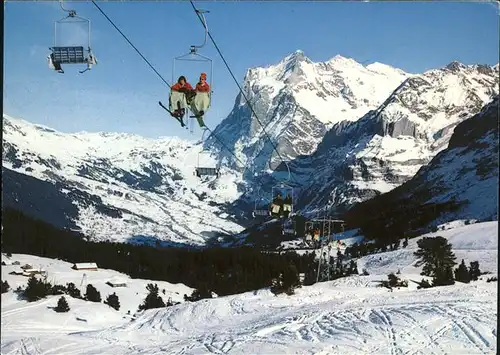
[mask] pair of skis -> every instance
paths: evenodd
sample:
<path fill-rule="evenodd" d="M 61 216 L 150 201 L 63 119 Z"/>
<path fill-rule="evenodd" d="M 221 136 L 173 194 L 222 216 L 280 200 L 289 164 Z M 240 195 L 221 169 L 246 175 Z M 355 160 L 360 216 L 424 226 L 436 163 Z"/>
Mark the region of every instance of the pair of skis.
<path fill-rule="evenodd" d="M 173 113 L 160 101 L 159 100 L 159 105 L 165 110 L 174 118 L 181 124 L 181 126 L 187 129 L 187 127 L 185 123 L 183 122 L 182 118 L 179 117 Z M 201 128 L 206 128 L 206 127 L 203 120 L 203 116 L 201 115 L 202 116 L 192 115 L 194 116 L 190 116 L 190 118 L 196 118 Z"/>

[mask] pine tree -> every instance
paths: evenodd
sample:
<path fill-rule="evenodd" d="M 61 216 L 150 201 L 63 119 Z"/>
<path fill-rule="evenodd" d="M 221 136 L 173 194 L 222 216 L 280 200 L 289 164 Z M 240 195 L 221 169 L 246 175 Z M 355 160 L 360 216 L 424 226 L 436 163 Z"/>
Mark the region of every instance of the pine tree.
<path fill-rule="evenodd" d="M 304 276 L 303 285 L 307 286 L 312 285 L 315 283 L 316 283 L 317 269 L 318 268 L 313 265 L 311 265 L 306 271 Z"/>
<path fill-rule="evenodd" d="M 69 296 L 73 298 L 81 299 L 82 298 L 80 290 L 77 288 L 76 287 L 74 283 L 71 282 L 66 284 L 66 291 Z"/>
<path fill-rule="evenodd" d="M 408 238 L 406 237 L 403 242 L 402 246 L 404 247 L 402 248 L 406 248 L 408 245 Z"/>
<path fill-rule="evenodd" d="M 435 286 L 442 286 L 453 285 L 455 282 L 453 276 L 453 268 L 448 266 L 437 270 L 434 277 L 433 276 L 432 285 Z"/>
<path fill-rule="evenodd" d="M 174 302 L 173 302 L 171 297 L 169 297 L 166 304 L 166 307 L 170 307 L 174 305 Z"/>
<path fill-rule="evenodd" d="M 145 310 L 155 308 L 160 308 L 165 307 L 165 304 L 162 298 L 158 295 L 159 291 L 157 284 L 155 284 L 149 283 L 146 287 L 146 288 L 149 292 L 148 294 L 141 305 L 139 305 L 139 310 Z"/>
<path fill-rule="evenodd" d="M 27 286 L 23 293 L 24 298 L 29 302 L 33 302 L 43 298 L 49 294 L 50 290 L 50 284 L 48 285 L 42 281 L 37 279 L 33 274 L 28 280 Z"/>
<path fill-rule="evenodd" d="M 85 299 L 92 302 L 101 302 L 101 297 L 100 293 L 92 284 L 88 284 L 86 290 Z"/>
<path fill-rule="evenodd" d="M 192 292 L 191 296 L 186 298 L 187 301 L 189 301 L 193 302 L 198 301 L 202 299 L 212 298 L 212 293 L 209 288 L 207 283 L 202 283 L 199 287 Z"/>
<path fill-rule="evenodd" d="M 457 269 L 455 269 L 455 277 L 456 281 L 462 282 L 465 283 L 469 283 L 470 281 L 470 275 L 466 265 L 465 264 L 464 259 L 462 259 L 461 263 Z"/>
<path fill-rule="evenodd" d="M 423 269 L 420 275 L 430 276 L 437 279 L 432 281 L 441 285 L 448 284 L 454 284 L 449 282 L 453 281 L 453 266 L 456 265 L 455 256 L 451 249 L 451 246 L 446 239 L 440 236 L 436 237 L 424 237 L 417 242 L 419 249 L 414 254 L 418 259 L 415 265 L 418 267 L 423 265 Z"/>
<path fill-rule="evenodd" d="M 357 243 L 354 243 L 350 248 L 350 252 L 351 258 L 357 258 L 359 255 L 359 248 Z"/>
<path fill-rule="evenodd" d="M 66 293 L 67 292 L 66 287 L 65 287 L 61 285 L 54 285 L 51 289 L 50 295 L 61 295 Z"/>
<path fill-rule="evenodd" d="M 476 282 L 481 274 L 481 272 L 479 268 L 479 263 L 478 261 L 474 261 L 470 263 L 469 273 L 470 279 L 471 280 Z"/>
<path fill-rule="evenodd" d="M 7 281 L 2 281 L 1 286 L 1 292 L 2 294 L 8 292 L 10 288 L 10 287 Z"/>
<path fill-rule="evenodd" d="M 55 311 L 60 313 L 63 312 L 67 312 L 71 309 L 70 308 L 64 296 L 61 296 L 58 301 L 58 303 L 56 307 L 54 309 Z"/>
<path fill-rule="evenodd" d="M 272 284 L 270 289 L 273 294 L 277 295 L 284 292 L 288 295 L 294 294 L 294 289 L 300 286 L 300 280 L 297 268 L 294 264 L 290 264 L 281 272 L 279 277 L 272 280 Z"/>
<path fill-rule="evenodd" d="M 298 271 L 296 267 L 293 263 L 291 263 L 285 268 L 285 272 L 283 274 L 283 286 L 289 290 L 291 290 L 292 294 L 295 288 L 300 287 L 300 279 Z"/>
<path fill-rule="evenodd" d="M 120 304 L 118 296 L 114 293 L 112 294 L 108 295 L 104 303 L 113 308 L 116 310 L 119 310 L 120 306 Z"/>
<path fill-rule="evenodd" d="M 391 287 L 396 287 L 398 284 L 398 278 L 394 273 L 390 273 L 388 276 L 388 285 Z"/>
<path fill-rule="evenodd" d="M 349 274 L 358 274 L 358 271 L 356 262 L 353 260 L 351 260 L 349 266 Z"/>

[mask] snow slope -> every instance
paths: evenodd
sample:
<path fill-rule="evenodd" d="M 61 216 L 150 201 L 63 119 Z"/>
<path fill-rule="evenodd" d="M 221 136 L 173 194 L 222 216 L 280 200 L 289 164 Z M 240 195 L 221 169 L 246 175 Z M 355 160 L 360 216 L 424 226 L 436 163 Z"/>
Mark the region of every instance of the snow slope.
<path fill-rule="evenodd" d="M 381 263 L 366 257 L 358 261 L 359 266 L 363 265 L 371 271 L 371 276 L 353 276 L 297 289 L 294 296 L 273 296 L 268 289 L 145 311 L 134 321 L 111 318 L 106 325 L 85 328 L 72 325 L 63 333 L 60 325 L 63 318 L 67 322 L 73 316 L 42 309 L 54 301 L 41 301 L 29 306 L 40 309 L 40 313 L 27 312 L 25 303 L 18 302 L 17 316 L 6 312 L 2 302 L 2 354 L 36 353 L 55 354 L 188 354 L 224 353 L 231 354 L 436 354 L 495 354 L 497 338 L 497 283 L 482 280 L 468 284 L 457 283 L 451 286 L 416 290 L 416 284 L 410 282 L 408 289 L 397 289 L 392 292 L 384 288 L 375 287 L 374 280 L 387 279 L 387 272 L 396 272 L 395 268 L 401 268 L 403 278 L 420 280 L 419 270 L 411 267 L 415 259 L 409 256 L 416 240 L 411 240 L 407 250 L 376 254 L 387 262 Z M 497 259 L 498 225 L 496 221 L 452 228 L 440 232 L 469 260 L 478 260 L 482 271 L 497 273 Z M 102 306 L 88 303 L 89 310 Z M 2 295 L 2 300 L 13 297 L 8 293 Z M 402 258 L 399 252 L 407 252 L 407 256 Z M 11 305 L 10 312 L 16 312 Z"/>
<path fill-rule="evenodd" d="M 366 269 L 369 273 L 386 274 L 400 270 L 404 274 L 419 274 L 421 269 L 413 266 L 416 260 L 413 254 L 418 248 L 417 241 L 424 237 L 430 237 L 441 236 L 447 239 L 451 243 L 458 265 L 463 258 L 468 267 L 471 261 L 478 260 L 482 271 L 489 271 L 494 274 L 498 274 L 498 221 L 493 221 L 466 225 L 459 225 L 454 228 L 446 229 L 448 224 L 442 225 L 442 230 L 435 232 L 426 234 L 420 237 L 409 239 L 407 248 L 401 248 L 397 250 L 384 253 L 380 261 L 381 254 L 374 254 L 363 257 L 358 260 L 358 270 Z M 415 280 L 419 281 L 422 277 L 420 276 Z"/>
<path fill-rule="evenodd" d="M 243 228 L 231 221 L 221 205 L 234 200 L 239 196 L 236 186 L 239 177 L 223 168 L 221 179 L 196 178 L 194 171 L 201 147 L 176 138 L 147 139 L 136 135 L 115 133 L 85 133 L 67 134 L 4 115 L 3 134 L 3 166 L 13 171 L 31 176 L 43 181 L 48 181 L 76 207 L 68 226 L 77 229 L 93 240 L 103 240 L 143 242 L 148 240 L 202 245 L 215 233 L 233 233 Z M 10 205 L 16 206 L 26 200 L 33 204 L 34 196 L 42 190 L 39 186 L 16 186 L 21 178 L 15 177 L 9 186 Z M 215 165 L 214 157 L 203 156 L 199 164 Z M 50 209 L 58 210 L 59 205 L 53 204 Z M 71 213 L 66 208 L 61 214 Z M 34 215 L 36 211 L 24 211 Z"/>
<path fill-rule="evenodd" d="M 163 281 L 157 281 L 138 279 L 132 279 L 127 275 L 114 270 L 98 268 L 98 271 L 82 270 L 76 270 L 70 269 L 74 264 L 60 260 L 22 254 L 14 254 L 9 258 L 2 254 L 2 260 L 8 264 L 14 261 L 19 261 L 21 265 L 3 265 L 1 269 L 2 275 L 2 280 L 7 280 L 12 289 L 25 285 L 27 281 L 27 277 L 20 275 L 9 275 L 10 272 L 20 270 L 20 266 L 28 264 L 34 267 L 32 268 L 45 270 L 48 274 L 47 279 L 53 284 L 58 284 L 65 285 L 66 283 L 73 282 L 83 295 L 87 284 L 92 284 L 97 290 L 101 292 L 101 298 L 104 300 L 108 294 L 115 292 L 118 296 L 121 304 L 118 314 L 123 317 L 129 309 L 132 315 L 137 309 L 138 305 L 141 304 L 147 294 L 146 286 L 149 282 L 158 284 L 159 290 L 165 289 L 165 294 L 160 294 L 165 302 L 171 297 L 173 301 L 183 301 L 183 295 L 186 294 L 190 295 L 194 289 L 181 284 L 173 284 Z M 13 298 L 11 303 L 3 303 L 7 301 L 2 297 L 2 318 L 4 310 L 7 311 L 14 306 L 18 306 L 19 302 Z M 128 287 L 111 287 L 105 283 L 105 282 L 126 282 Z M 88 301 L 83 303 L 88 305 Z"/>

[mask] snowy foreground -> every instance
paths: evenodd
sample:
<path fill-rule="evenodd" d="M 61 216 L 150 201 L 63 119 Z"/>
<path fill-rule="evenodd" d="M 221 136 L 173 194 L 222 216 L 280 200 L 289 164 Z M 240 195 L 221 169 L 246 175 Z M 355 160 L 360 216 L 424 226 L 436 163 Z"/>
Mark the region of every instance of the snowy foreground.
<path fill-rule="evenodd" d="M 494 221 L 464 226 L 448 225 L 450 229 L 433 233 L 448 238 L 453 245 L 459 263 L 463 257 L 467 263 L 478 259 L 481 271 L 492 272 L 477 282 L 420 290 L 410 281 L 408 289 L 401 288 L 393 291 L 377 287 L 374 281 L 387 279 L 387 273 L 401 270 L 401 278 L 420 281 L 419 269 L 412 266 L 416 260 L 412 254 L 416 247 L 416 239 L 411 240 L 407 248 L 381 254 L 369 255 L 358 260 L 358 268 L 368 270 L 370 276 L 353 276 L 297 289 L 294 296 L 275 296 L 265 290 L 177 305 L 172 307 L 146 311 L 133 320 L 123 316 L 130 308 L 132 315 L 145 297 L 147 280 L 127 280 L 129 287 L 113 289 L 103 283 L 119 274 L 110 270 L 88 271 L 88 282 L 95 285 L 103 297 L 116 290 L 123 307 L 118 312 L 105 305 L 67 298 L 71 309 L 68 313 L 59 314 L 48 308 L 56 305 L 59 295 L 33 303 L 18 301 L 12 291 L 2 295 L 1 354 L 204 354 L 208 353 L 253 354 L 495 354 L 497 339 L 497 282 L 486 283 L 486 278 L 497 275 L 498 222 Z M 69 269 L 70 263 L 24 255 L 14 255 L 11 259 L 43 266 L 60 284 L 71 280 L 79 287 L 83 272 Z M 184 286 L 158 282 L 159 288 L 166 288 L 166 296 L 181 301 L 183 293 L 190 293 L 191 289 Z M 16 266 L 3 266 L 1 280 L 7 280 L 13 289 L 27 280 L 23 277 L 7 274 Z"/>

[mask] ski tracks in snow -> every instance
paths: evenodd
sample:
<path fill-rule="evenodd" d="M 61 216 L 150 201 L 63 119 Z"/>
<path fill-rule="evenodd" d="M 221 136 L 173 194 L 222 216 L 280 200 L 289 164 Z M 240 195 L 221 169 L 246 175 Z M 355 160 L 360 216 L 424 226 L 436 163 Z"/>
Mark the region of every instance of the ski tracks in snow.
<path fill-rule="evenodd" d="M 262 295 L 243 294 L 150 311 L 134 321 L 98 330 L 85 331 L 63 335 L 60 328 L 52 329 L 57 341 L 41 340 L 49 335 L 39 329 L 25 329 L 27 337 L 20 340 L 10 341 L 21 330 L 11 326 L 6 326 L 11 333 L 7 342 L 2 336 L 2 354 L 8 355 L 29 354 L 74 354 L 103 353 L 140 354 L 235 354 L 258 353 L 317 354 L 385 354 L 396 355 L 495 354 L 497 338 L 496 319 L 497 308 L 493 290 L 489 289 L 484 293 L 479 292 L 473 298 L 461 290 L 454 288 L 418 292 L 404 291 L 395 296 L 373 289 L 366 290 L 367 294 L 342 293 L 341 289 L 319 288 L 308 290 L 301 299 L 300 293 L 291 297 L 270 297 Z M 14 314 L 14 310 L 2 316 L 2 322 Z"/>

